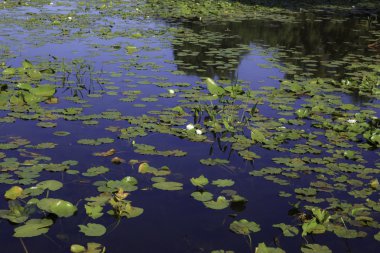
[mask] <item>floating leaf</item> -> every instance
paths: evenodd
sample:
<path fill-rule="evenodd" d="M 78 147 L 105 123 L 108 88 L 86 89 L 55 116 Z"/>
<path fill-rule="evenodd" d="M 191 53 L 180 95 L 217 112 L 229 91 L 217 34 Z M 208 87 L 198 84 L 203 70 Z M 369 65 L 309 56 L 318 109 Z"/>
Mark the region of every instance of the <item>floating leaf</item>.
<path fill-rule="evenodd" d="M 6 191 L 4 197 L 5 195 L 5 198 L 9 199 L 14 200 L 21 196 L 23 192 L 23 189 L 19 186 L 13 186 L 8 190 Z"/>
<path fill-rule="evenodd" d="M 285 223 L 281 223 L 279 224 L 274 224 L 273 227 L 280 228 L 282 231 L 284 235 L 284 236 L 291 237 L 292 237 L 298 234 L 299 232 L 298 228 L 288 225 L 284 224 Z"/>
<path fill-rule="evenodd" d="M 241 219 L 241 220 L 232 222 L 229 227 L 234 233 L 244 235 L 249 235 L 252 231 L 253 233 L 258 232 L 261 230 L 260 225 L 254 222 L 251 222 L 245 219 Z"/>
<path fill-rule="evenodd" d="M 81 174 L 88 177 L 93 177 L 98 175 L 103 174 L 109 171 L 110 170 L 106 167 L 102 166 L 97 166 L 99 167 L 92 167 L 90 168 L 85 172 Z"/>
<path fill-rule="evenodd" d="M 105 234 L 106 233 L 106 229 L 103 225 L 99 224 L 91 223 L 86 224 L 88 225 L 78 225 L 80 228 L 80 232 L 84 233 L 87 236 L 101 236 Z"/>
<path fill-rule="evenodd" d="M 193 185 L 199 187 L 203 187 L 209 183 L 209 180 L 205 177 L 203 176 L 205 175 L 202 175 L 197 178 L 191 178 L 190 180 Z"/>
<path fill-rule="evenodd" d="M 14 229 L 15 233 L 12 235 L 15 237 L 32 237 L 47 233 L 49 229 L 49 228 L 53 223 L 53 221 L 49 219 L 31 219 L 26 222 L 25 225 L 20 226 Z"/>
<path fill-rule="evenodd" d="M 107 150 L 109 151 L 102 152 L 94 153 L 95 156 L 100 156 L 105 157 L 114 155 L 116 153 L 116 149 L 112 149 L 114 148 Z"/>
<path fill-rule="evenodd" d="M 37 202 L 38 209 L 39 208 L 45 211 L 56 214 L 59 217 L 69 217 L 73 215 L 77 210 L 77 209 L 74 205 L 67 201 L 59 199 L 49 198 L 45 198 Z"/>
<path fill-rule="evenodd" d="M 178 190 L 182 190 L 183 185 L 182 183 L 174 182 L 165 181 L 163 182 L 158 182 L 153 184 L 152 186 L 158 189 L 172 191 Z"/>
<path fill-rule="evenodd" d="M 53 191 L 55 191 L 63 187 L 63 184 L 60 182 L 56 180 L 44 180 L 46 181 L 42 181 L 37 184 L 36 187 L 46 190 L 47 189 Z"/>
<path fill-rule="evenodd" d="M 301 251 L 304 253 L 332 253 L 332 252 L 328 247 L 324 245 L 314 244 L 306 244 L 301 247 Z"/>
<path fill-rule="evenodd" d="M 266 243 L 259 243 L 258 247 L 256 247 L 255 252 L 256 253 L 285 253 L 285 251 L 279 248 L 268 247 L 264 244 Z"/>
<path fill-rule="evenodd" d="M 222 95 L 225 93 L 225 90 L 221 87 L 216 84 L 211 78 L 206 78 L 206 82 L 208 91 L 213 95 L 221 96 Z"/>
<path fill-rule="evenodd" d="M 86 214 L 93 219 L 96 219 L 102 216 L 103 214 L 102 209 L 103 211 L 103 207 L 99 205 L 85 205 Z"/>
<path fill-rule="evenodd" d="M 76 244 L 74 244 L 70 246 L 70 251 L 73 253 L 83 253 L 87 250 L 86 249 L 84 246 Z"/>
<path fill-rule="evenodd" d="M 377 241 L 380 241 L 380 232 L 379 232 L 375 234 L 374 237 Z"/>
<path fill-rule="evenodd" d="M 214 185 L 218 187 L 228 187 L 234 185 L 234 181 L 229 179 L 217 179 L 219 180 L 215 180 L 211 183 Z"/>
<path fill-rule="evenodd" d="M 197 192 L 193 192 L 191 195 L 193 198 L 199 201 L 202 201 L 203 202 L 212 200 L 213 196 L 213 194 L 209 192 L 203 192 L 195 191 Z"/>
<path fill-rule="evenodd" d="M 203 202 L 205 206 L 211 209 L 219 210 L 224 209 L 228 207 L 230 202 L 224 197 L 223 196 L 219 196 L 216 201 L 212 200 L 213 201 L 207 201 Z"/>

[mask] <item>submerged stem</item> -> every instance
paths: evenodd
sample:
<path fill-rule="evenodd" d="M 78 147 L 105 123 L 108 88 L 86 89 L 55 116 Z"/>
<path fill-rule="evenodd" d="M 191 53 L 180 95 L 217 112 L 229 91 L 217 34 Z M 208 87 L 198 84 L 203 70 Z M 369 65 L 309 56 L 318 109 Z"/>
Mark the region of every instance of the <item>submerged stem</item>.
<path fill-rule="evenodd" d="M 29 253 L 28 249 L 27 249 L 25 244 L 22 239 L 23 238 L 19 238 L 22 246 L 24 250 L 25 253 Z"/>

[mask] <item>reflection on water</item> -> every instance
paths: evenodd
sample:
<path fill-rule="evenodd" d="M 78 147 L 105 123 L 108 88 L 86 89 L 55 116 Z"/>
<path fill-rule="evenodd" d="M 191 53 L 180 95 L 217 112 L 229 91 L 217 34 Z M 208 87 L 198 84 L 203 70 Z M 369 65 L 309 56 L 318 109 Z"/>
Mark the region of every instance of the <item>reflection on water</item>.
<path fill-rule="evenodd" d="M 365 56 L 371 56 L 371 61 L 379 61 L 378 53 L 372 49 L 367 48 L 369 43 L 374 41 L 379 25 L 376 20 L 369 21 L 369 17 L 341 17 L 336 19 L 326 18 L 320 18 L 313 14 L 300 13 L 295 22 L 279 22 L 256 20 L 205 24 L 201 22 L 184 22 L 183 26 L 189 29 L 184 31 L 174 40 L 173 47 L 176 61 L 178 59 L 179 69 L 189 74 L 197 74 L 229 78 L 236 75 L 237 69 L 242 59 L 249 53 L 253 46 L 272 49 L 277 52 L 273 61 L 278 61 L 282 65 L 294 67 L 285 69 L 286 77 L 292 78 L 296 75 L 300 75 L 308 73 L 320 77 L 333 77 L 337 79 L 343 78 L 346 74 L 344 67 L 355 61 L 362 61 Z M 183 32 L 188 34 L 183 40 Z"/>

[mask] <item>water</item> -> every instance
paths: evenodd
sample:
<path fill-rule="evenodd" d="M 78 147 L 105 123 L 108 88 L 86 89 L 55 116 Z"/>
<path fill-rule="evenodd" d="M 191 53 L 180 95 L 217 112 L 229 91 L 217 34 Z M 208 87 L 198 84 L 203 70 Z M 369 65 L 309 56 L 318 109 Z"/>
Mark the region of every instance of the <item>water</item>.
<path fill-rule="evenodd" d="M 18 180 L 12 170 L 24 170 L 29 166 L 21 163 L 37 155 L 26 153 L 22 149 L 50 157 L 50 161 L 40 163 L 61 163 L 68 160 L 79 161 L 71 169 L 78 170 L 79 174 L 42 171 L 36 181 L 22 187 L 27 188 L 42 180 L 55 179 L 65 184 L 61 190 L 49 192 L 49 197 L 67 200 L 78 206 L 77 214 L 68 218 L 59 218 L 41 211 L 31 214 L 33 218 L 49 217 L 55 221 L 46 235 L 20 240 L 12 236 L 15 225 L 2 218 L 1 238 L 4 246 L 1 252 L 23 252 L 23 243 L 29 252 L 69 252 L 70 245 L 97 242 L 107 246 L 107 252 L 206 252 L 219 249 L 247 252 L 251 249 L 248 237 L 232 233 L 228 226 L 235 220 L 246 219 L 260 224 L 261 232 L 251 234 L 253 248 L 261 242 L 282 248 L 287 252 L 297 252 L 306 242 L 326 245 L 334 252 L 376 252 L 376 243 L 373 238 L 377 225 L 362 226 L 346 220 L 348 227 L 369 233 L 364 239 L 342 239 L 328 231 L 322 235 L 286 237 L 273 224 L 284 223 L 297 226 L 301 233 L 301 220 L 287 214 L 297 200 L 293 189 L 310 186 L 316 179 L 333 184 L 336 177 L 346 175 L 368 184 L 370 179 L 376 178 L 376 174 L 369 174 L 369 179 L 337 170 L 327 169 L 326 165 L 310 162 L 298 168 L 297 175 L 274 175 L 288 181 L 290 185 L 279 185 L 263 178 L 250 176 L 249 172 L 269 167 L 287 167 L 276 163 L 271 158 L 279 157 L 296 159 L 328 157 L 336 159 L 332 163 L 361 164 L 378 172 L 378 151 L 361 148 L 341 134 L 341 143 L 323 135 L 333 128 L 318 129 L 312 126 L 318 119 L 301 119 L 306 125 L 282 124 L 279 118 L 295 120 L 293 110 L 306 105 L 314 97 L 303 94 L 284 96 L 281 80 L 288 79 L 302 82 L 313 77 L 341 79 L 354 77 L 359 71 L 349 70 L 352 63 L 361 62 L 360 72 L 370 65 L 379 65 L 379 53 L 366 46 L 378 36 L 378 23 L 367 24 L 364 17 L 341 17 L 334 19 L 312 15 L 300 14 L 291 22 L 254 20 L 248 21 L 207 23 L 195 21 L 169 21 L 138 17 L 125 20 L 106 11 L 77 9 L 76 5 L 66 1 L 63 6 L 49 5 L 1 10 L 0 31 L 0 61 L 11 67 L 19 67 L 26 58 L 43 69 L 48 66 L 59 70 L 54 75 L 42 80 L 42 84 L 56 84 L 58 104 L 41 104 L 44 111 L 37 113 L 39 120 L 24 120 L 4 108 L 2 116 L 14 116 L 14 123 L 1 123 L 1 143 L 7 143 L 17 136 L 27 139 L 33 144 L 52 142 L 58 144 L 52 149 L 35 149 L 21 145 L 18 150 L 2 150 L 7 158 L 16 157 L 20 163 L 18 168 L 11 169 L 12 178 Z M 234 124 L 238 124 L 245 108 L 230 108 L 221 102 L 201 99 L 208 91 L 203 81 L 206 76 L 227 84 L 238 84 L 258 94 L 245 101 L 231 99 L 230 103 L 253 106 L 258 102 L 259 114 L 251 117 L 239 132 L 214 132 L 204 124 L 210 117 L 204 111 L 199 122 L 194 122 L 194 104 L 211 108 L 210 104 L 219 106 L 218 110 L 231 110 L 232 114 L 219 113 L 224 117 L 230 116 Z M 145 209 L 140 217 L 119 220 L 107 214 L 94 220 L 87 216 L 84 207 L 86 198 L 100 194 L 92 183 L 101 180 L 119 180 L 126 176 L 137 177 L 139 190 L 132 192 L 127 198 L 133 205 Z M 236 184 L 225 188 L 209 185 L 204 188 L 217 196 L 241 195 L 247 199 L 247 203 L 233 203 L 224 210 L 211 210 L 190 196 L 196 189 L 189 180 L 202 174 L 211 180 L 232 179 Z M 282 139 L 281 130 L 286 136 L 288 128 L 301 136 L 301 129 L 310 135 L 322 130 L 315 138 L 324 144 L 306 144 L 311 141 L 305 136 L 279 143 L 286 150 L 269 149 L 258 142 L 241 149 L 225 138 L 245 135 L 249 139 L 251 129 L 268 130 L 266 138 Z M 353 104 L 359 107 L 323 116 L 336 127 L 362 110 L 372 110 L 372 116 L 378 116 L 378 97 L 334 91 L 330 103 L 340 97 L 345 104 Z M 128 165 L 130 159 L 148 162 L 153 167 L 169 166 L 171 173 L 166 180 L 183 183 L 183 191 L 162 191 L 152 187 L 151 175 L 137 173 L 139 164 Z M 345 190 L 329 192 L 319 191 L 318 198 L 336 197 L 342 203 L 365 204 L 365 198 L 354 198 L 345 192 L 369 188 L 352 181 Z M 136 144 L 154 145 L 159 151 L 180 149 L 188 154 L 182 157 L 136 154 Z M 180 139 L 177 132 L 191 123 L 198 123 L 208 141 L 195 142 L 187 140 L 184 129 Z M 88 237 L 79 232 L 78 224 L 102 223 L 109 231 L 101 237 Z M 76 142 L 81 139 L 111 137 L 115 142 L 97 146 L 81 145 Z M 111 163 L 111 157 L 96 157 L 93 153 L 106 151 L 112 148 L 117 150 L 115 155 L 127 161 L 119 165 Z M 133 126 L 144 130 L 146 135 L 120 139 L 120 130 Z M 299 144 L 320 148 L 321 154 L 292 153 L 288 151 Z M 110 169 L 108 173 L 93 177 L 86 177 L 80 174 L 93 166 L 104 166 Z M 321 203 L 302 201 L 300 206 L 311 205 L 329 209 L 329 212 L 342 215 L 325 200 Z M 208 158 L 228 159 L 228 165 L 206 166 L 199 161 Z M 367 161 L 345 159 L 339 150 L 354 150 Z M 250 161 L 237 153 L 242 150 L 253 151 L 262 158 Z M 82 112 L 71 118 L 59 110 L 72 107 L 81 108 Z M 181 105 L 189 115 L 185 116 L 168 113 L 169 109 Z M 54 122 L 58 125 L 52 128 L 42 128 L 35 124 L 45 121 Z M 70 135 L 63 137 L 54 136 L 55 131 L 69 131 Z M 136 122 L 142 114 L 153 117 L 143 123 Z M 293 193 L 290 198 L 278 197 L 279 191 Z M 120 114 L 106 118 L 99 114 L 113 111 Z M 126 46 L 135 46 L 138 51 L 131 54 L 127 52 Z M 372 210 L 370 214 L 362 214 L 378 220 L 378 213 Z M 378 202 L 378 190 L 367 197 Z M 328 173 L 318 173 L 309 168 L 324 168 Z M 2 183 L 0 187 L 1 192 L 8 190 L 10 185 Z M 31 110 L 22 112 L 24 116 L 36 114 Z M 95 125 L 84 124 L 88 120 L 97 120 Z M 4 200 L 0 205 L 1 209 L 9 209 Z M 139 91 L 135 99 L 130 92 Z M 357 143 L 366 142 L 361 135 Z M 60 24 L 52 25 L 53 20 L 59 20 Z M 107 212 L 111 208 L 108 203 L 104 208 Z M 130 97 L 130 102 L 119 100 Z M 13 83 L 4 77 L 3 82 Z M 289 167 L 286 172 L 296 172 Z"/>

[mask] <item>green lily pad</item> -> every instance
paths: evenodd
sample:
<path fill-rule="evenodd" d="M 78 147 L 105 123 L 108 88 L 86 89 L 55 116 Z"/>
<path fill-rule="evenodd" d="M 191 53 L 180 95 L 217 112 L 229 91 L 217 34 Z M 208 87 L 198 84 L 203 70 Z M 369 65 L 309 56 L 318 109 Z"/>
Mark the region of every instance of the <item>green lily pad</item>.
<path fill-rule="evenodd" d="M 211 78 L 207 78 L 206 81 L 208 91 L 213 95 L 221 96 L 222 95 L 225 93 L 225 90 L 221 87 L 216 84 Z"/>
<path fill-rule="evenodd" d="M 205 177 L 203 176 L 205 175 L 202 175 L 197 178 L 191 178 L 190 180 L 193 185 L 199 187 L 203 187 L 209 183 L 209 180 Z"/>
<path fill-rule="evenodd" d="M 380 232 L 379 232 L 375 234 L 374 237 L 377 241 L 380 241 Z"/>
<path fill-rule="evenodd" d="M 274 224 L 273 227 L 280 228 L 282 231 L 284 235 L 284 236 L 291 237 L 296 236 L 299 232 L 298 228 L 288 225 L 284 224 L 285 223 L 282 223 L 278 224 Z"/>
<path fill-rule="evenodd" d="M 86 224 L 88 225 L 78 225 L 80 229 L 80 232 L 84 233 L 87 236 L 101 236 L 105 234 L 106 233 L 106 229 L 103 225 L 99 224 L 91 223 Z"/>
<path fill-rule="evenodd" d="M 304 253 L 332 253 L 332 252 L 328 247 L 324 245 L 314 244 L 306 244 L 301 247 L 301 251 Z"/>
<path fill-rule="evenodd" d="M 217 179 L 219 180 L 215 180 L 211 183 L 214 185 L 218 187 L 228 187 L 234 185 L 235 182 L 233 180 L 227 179 Z"/>
<path fill-rule="evenodd" d="M 102 174 L 103 174 L 109 171 L 110 170 L 106 167 L 102 166 L 97 166 L 99 167 L 93 167 L 89 168 L 86 172 L 82 173 L 83 176 L 92 177 Z"/>
<path fill-rule="evenodd" d="M 103 211 L 103 207 L 99 205 L 85 205 L 86 214 L 93 219 L 96 219 L 102 216 L 103 214 L 102 209 Z"/>
<path fill-rule="evenodd" d="M 285 251 L 279 248 L 275 248 L 266 246 L 265 243 L 259 243 L 258 247 L 256 247 L 255 252 L 256 253 L 285 253 Z"/>
<path fill-rule="evenodd" d="M 75 206 L 71 203 L 67 201 L 59 199 L 49 198 L 45 198 L 40 200 L 37 204 L 38 208 L 45 211 L 56 214 L 59 217 L 69 217 L 73 215 L 77 210 L 77 207 Z"/>
<path fill-rule="evenodd" d="M 90 242 L 88 243 L 87 244 L 87 248 L 84 247 L 84 246 L 77 244 L 75 244 L 71 245 L 70 249 L 71 253 L 105 253 L 106 249 L 103 245 L 102 245 L 98 243 Z"/>
<path fill-rule="evenodd" d="M 158 189 L 170 191 L 181 190 L 183 189 L 183 185 L 182 183 L 174 182 L 165 181 L 163 182 L 158 182 L 153 184 L 152 186 Z"/>
<path fill-rule="evenodd" d="M 32 237 L 47 233 L 49 229 L 49 228 L 53 223 L 54 222 L 50 219 L 31 219 L 26 222 L 25 225 L 20 226 L 14 229 L 15 233 L 12 235 L 15 237 Z"/>
<path fill-rule="evenodd" d="M 230 203 L 225 197 L 221 196 L 219 196 L 216 201 L 212 200 L 211 201 L 207 201 L 203 202 L 205 206 L 211 209 L 219 210 L 224 209 L 228 207 Z"/>
<path fill-rule="evenodd" d="M 234 221 L 229 225 L 230 230 L 237 234 L 245 235 L 249 235 L 251 232 L 255 233 L 260 231 L 261 230 L 260 225 L 254 222 L 251 222 L 245 219 L 242 219 L 238 221 Z"/>
<path fill-rule="evenodd" d="M 6 199 L 9 199 L 14 200 L 21 196 L 23 192 L 23 189 L 19 186 L 12 186 L 10 189 L 5 192 L 5 195 L 4 195 Z"/>
<path fill-rule="evenodd" d="M 63 184 L 60 182 L 56 180 L 47 180 L 40 182 L 35 186 L 37 187 L 45 190 L 47 189 L 53 191 L 55 191 L 63 187 Z"/>
<path fill-rule="evenodd" d="M 193 198 L 199 201 L 202 201 L 203 202 L 212 200 L 213 196 L 213 194 L 209 192 L 203 192 L 195 191 L 197 192 L 193 192 L 191 195 Z"/>

